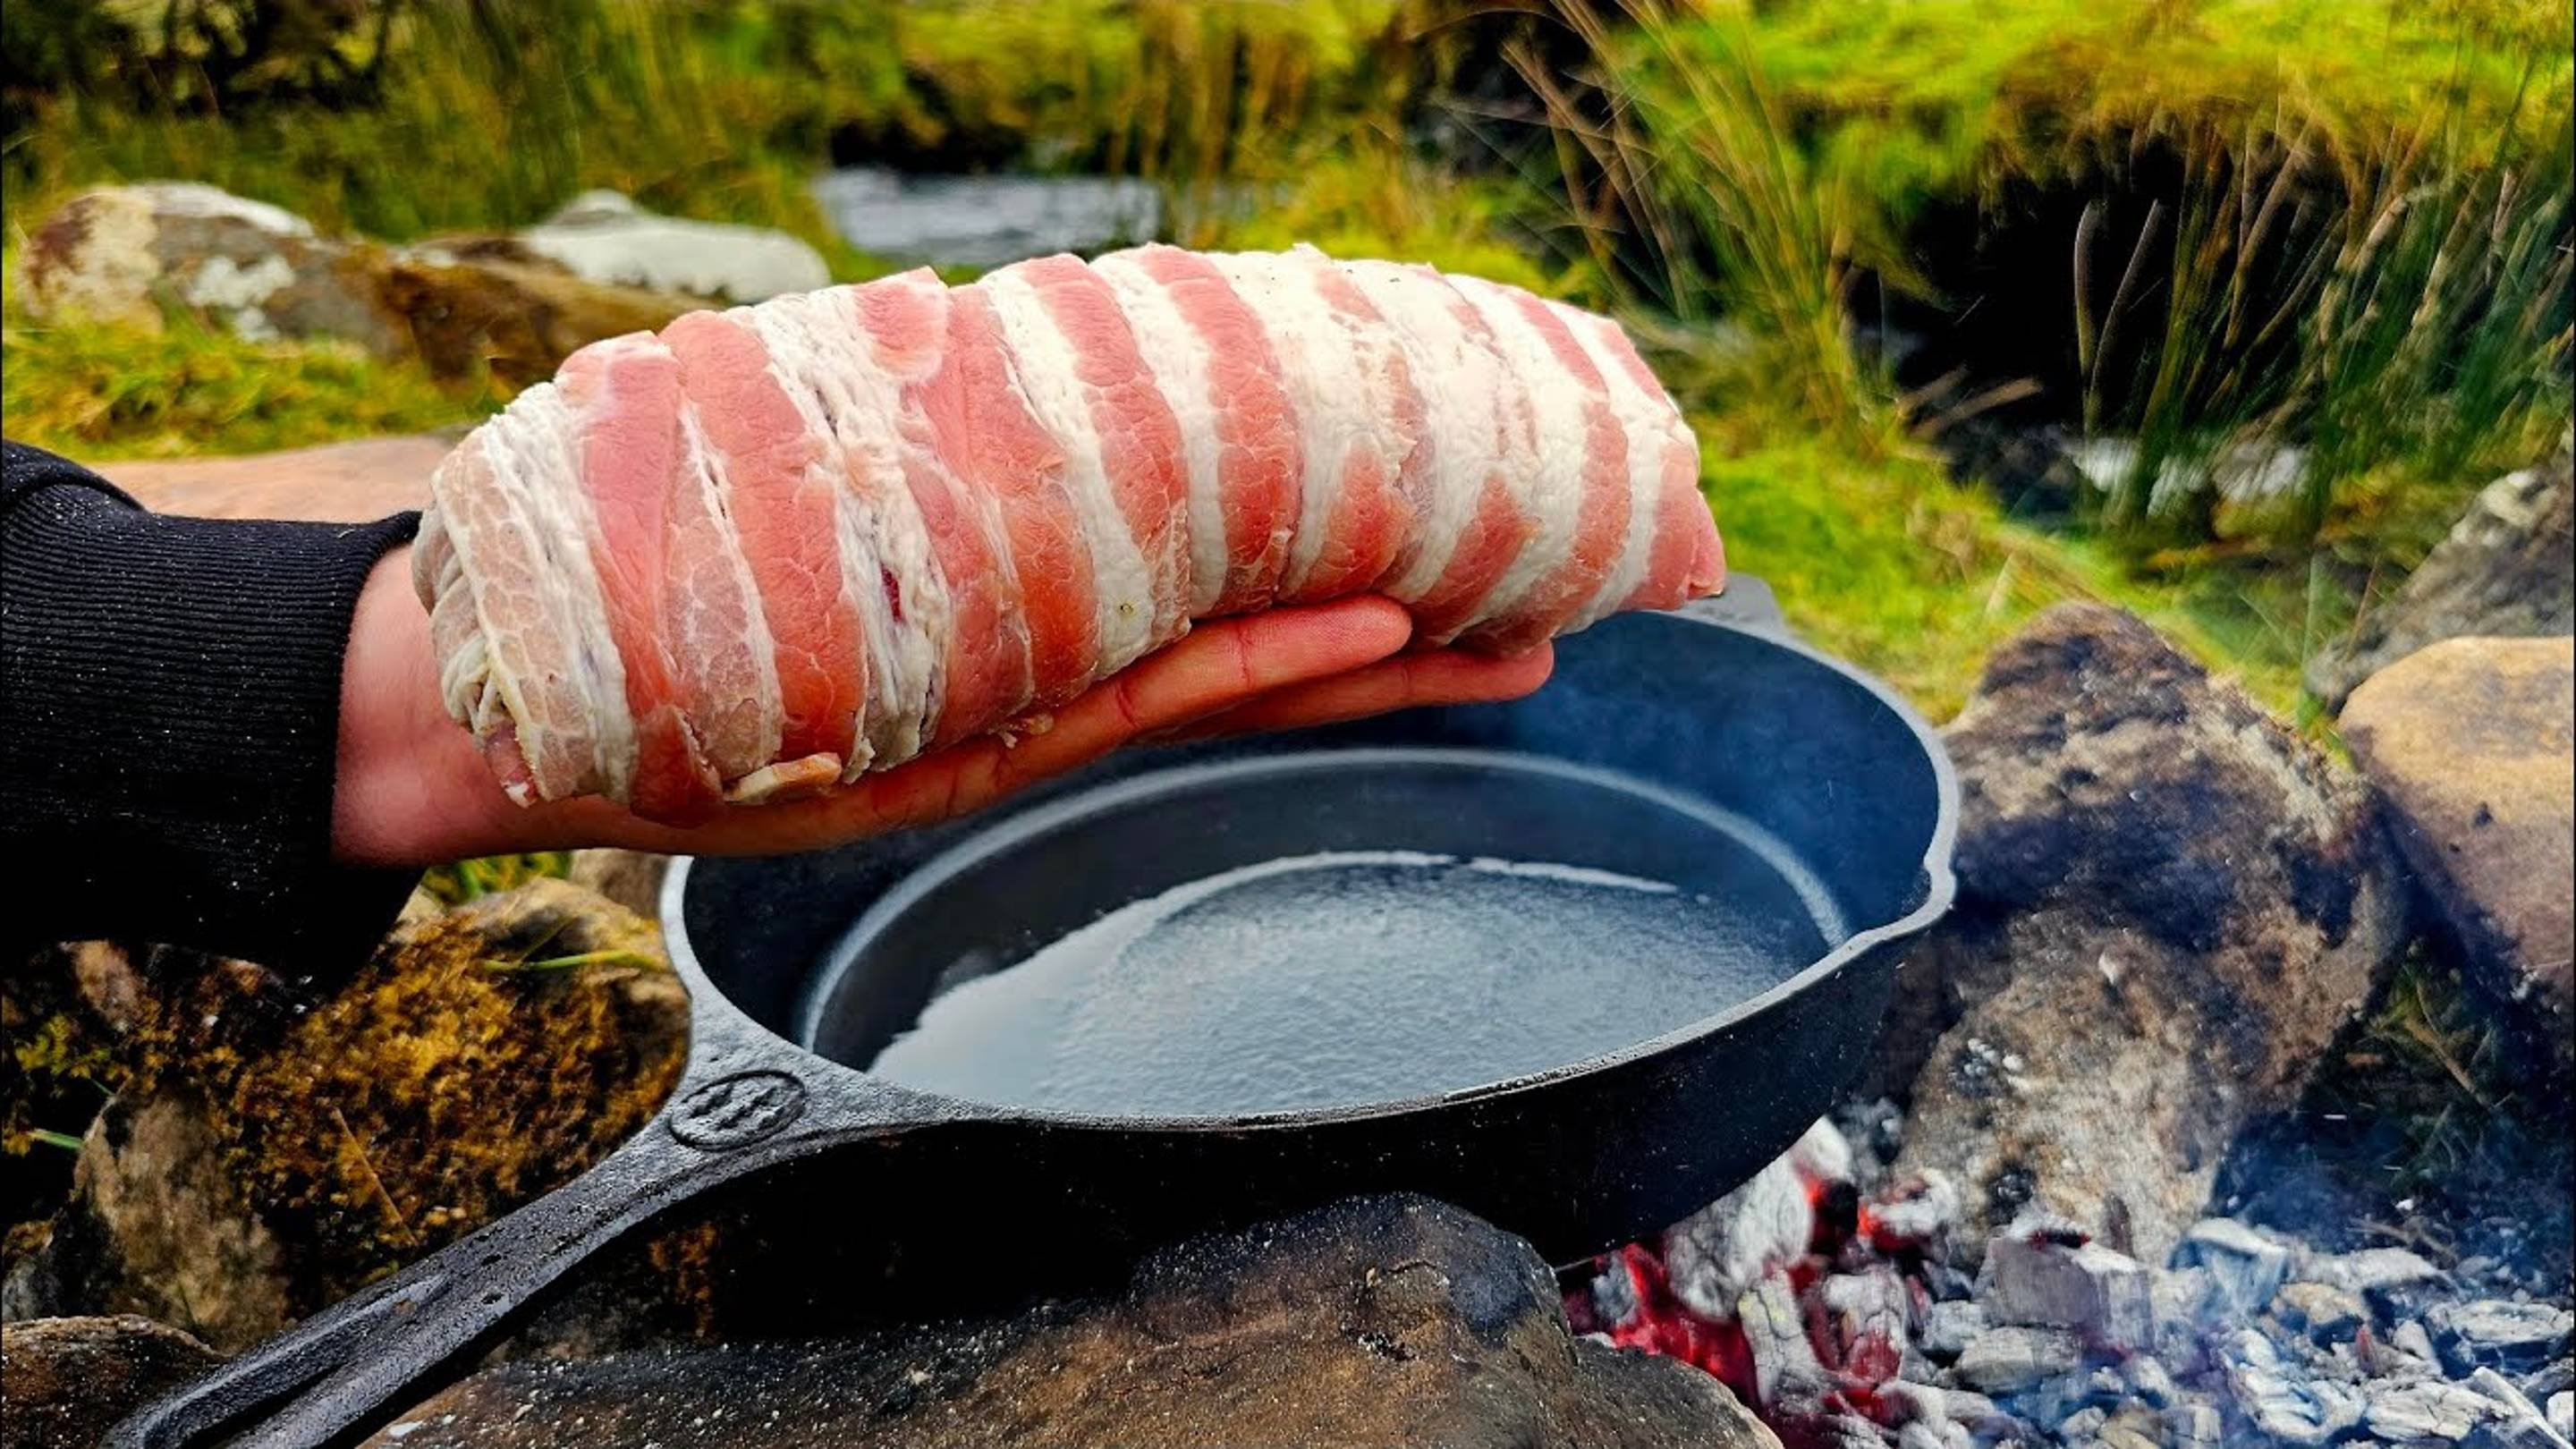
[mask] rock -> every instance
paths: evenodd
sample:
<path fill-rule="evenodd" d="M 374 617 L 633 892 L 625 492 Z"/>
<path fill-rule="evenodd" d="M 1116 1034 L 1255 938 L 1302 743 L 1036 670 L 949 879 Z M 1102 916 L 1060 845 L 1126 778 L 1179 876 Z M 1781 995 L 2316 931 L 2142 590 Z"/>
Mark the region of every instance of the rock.
<path fill-rule="evenodd" d="M 2550 1396 L 2546 1406 L 2545 1417 L 2551 1429 L 2563 1439 L 2576 1439 L 2576 1391 L 2562 1390 Z"/>
<path fill-rule="evenodd" d="M 2074 1335 L 2064 1330 L 2011 1326 L 1993 1328 L 1970 1343 L 1953 1368 L 1959 1382 L 1986 1394 L 2011 1394 L 2027 1390 L 2047 1379 L 2075 1372 L 2082 1364 L 2082 1346 Z"/>
<path fill-rule="evenodd" d="M 2457 944 L 2468 975 L 2491 994 L 2530 1012 L 2529 1032 L 2548 1041 L 2562 1072 L 2576 1053 L 2576 911 L 2568 889 L 2576 867 L 2576 785 L 2568 763 L 2576 745 L 2576 638 L 2547 639 L 2460 638 L 2433 645 L 2380 672 L 2355 691 L 2339 722 L 2343 738 L 2390 806 L 2400 844 L 2432 909 Z"/>
<path fill-rule="evenodd" d="M 1916 1342 L 1925 1354 L 1944 1362 L 1955 1360 L 1971 1342 L 1992 1326 L 1985 1307 L 1973 1300 L 1933 1302 L 1929 1307 Z"/>
<path fill-rule="evenodd" d="M 276 208 L 193 183 L 150 183 L 93 190 L 68 201 L 31 231 L 20 263 L 23 303 L 35 318 L 93 318 L 158 329 L 168 305 L 244 335 L 340 339 L 388 359 L 416 359 L 441 376 L 468 377 L 486 370 L 511 387 L 548 377 L 566 354 L 589 341 L 662 324 L 690 307 L 685 298 L 587 281 L 549 263 L 474 257 L 319 236 L 308 222 Z"/>
<path fill-rule="evenodd" d="M 50 1240 L 11 1272 L 8 1301 L 15 1312 L 142 1311 L 184 1325 L 221 1351 L 236 1351 L 566 1179 L 637 1129 L 676 1079 L 687 1045 L 687 1001 L 650 924 L 565 881 L 541 880 L 411 924 L 331 999 L 271 1009 L 274 980 L 238 962 L 166 1001 L 151 1001 L 135 1032 L 138 1073 L 84 1142 L 72 1199 L 57 1216 Z M 519 970 L 532 953 L 557 956 L 616 953 L 588 968 Z M 222 978 L 237 982 L 227 1002 L 204 996 Z"/>
<path fill-rule="evenodd" d="M 140 1316 L 92 1316 L 13 1321 L 0 1328 L 0 1449 L 91 1449 L 120 1418 L 188 1382 L 222 1360 L 190 1335 Z"/>
<path fill-rule="evenodd" d="M 518 1363 L 483 1370 L 404 1415 L 368 1443 L 381 1449 L 501 1449 L 572 1442 L 759 1449 L 863 1443 L 874 1449 L 944 1449 L 999 1444 L 1157 1449 L 1220 1443 L 1245 1449 L 1432 1444 L 1468 1449 L 1563 1443 L 1614 1449 L 1777 1449 L 1778 1442 L 1716 1379 L 1677 1362 L 1623 1352 L 1569 1336 L 1548 1268 L 1527 1245 L 1455 1209 L 1420 1198 L 1358 1199 L 1246 1232 L 1206 1238 L 1153 1256 L 1118 1299 L 1036 1310 L 1006 1323 L 918 1331 L 871 1341 L 768 1345 L 626 1354 L 590 1362 Z"/>
<path fill-rule="evenodd" d="M 1980 1273 L 1978 1298 L 1998 1323 L 2071 1328 L 2092 1344 L 2123 1352 L 2149 1347 L 2152 1341 L 2154 1322 L 2150 1280 L 2144 1268 L 2128 1257 L 2095 1243 L 2074 1247 L 2007 1234 L 1989 1243 Z"/>
<path fill-rule="evenodd" d="M 2576 1359 L 2560 1358 L 2525 1377 L 2520 1386 L 2527 1395 L 2545 1399 L 2576 1387 Z"/>
<path fill-rule="evenodd" d="M 2108 1420 L 2096 1432 L 2096 1441 L 2106 1449 L 2163 1449 L 2164 1438 L 2161 1417 L 2146 1407 L 2131 1404 L 2108 1416 Z"/>
<path fill-rule="evenodd" d="M 2434 1347 L 2455 1373 L 2466 1374 L 2479 1367 L 2498 1368 L 2511 1372 L 2533 1370 L 2566 1351 L 2576 1327 L 2576 1313 L 2544 1303 L 2501 1300 L 2480 1300 L 2467 1302 L 2436 1304 L 2423 1319 Z"/>
<path fill-rule="evenodd" d="M 378 438 L 252 455 L 104 463 L 98 471 L 153 511 L 209 518 L 300 519 L 333 522 L 365 522 L 427 504 L 429 477 L 455 441 L 446 435 L 423 434 Z"/>
<path fill-rule="evenodd" d="M 76 1167 L 72 1197 L 43 1249 L 24 1260 L 12 1274 L 7 1295 L 12 1316 L 66 1313 L 134 1315 L 184 1324 L 200 1339 L 233 1352 L 293 1322 L 280 1243 L 224 1160 L 224 1141 L 205 1102 L 193 1093 L 175 1091 L 146 1100 L 113 1102 L 90 1127 Z"/>
<path fill-rule="evenodd" d="M 2215 1405 L 2204 1402 L 2193 1402 L 2168 1410 L 2165 1417 L 2171 1441 L 2175 1446 L 2201 1446 L 2218 1444 L 2223 1436 L 2223 1419 Z"/>
<path fill-rule="evenodd" d="M 2373 1387 L 2369 1396 L 2366 1423 L 2371 1433 L 2399 1442 L 2461 1441 L 2499 1412 L 2499 1406 L 2486 1396 L 2462 1386 L 2444 1382 L 2419 1380 Z"/>
<path fill-rule="evenodd" d="M 2178 1387 L 2160 1358 L 2152 1354 L 2134 1354 L 2123 1361 L 2120 1369 L 2130 1395 L 2143 1404 L 2159 1409 L 2171 1407 L 2179 1398 Z"/>
<path fill-rule="evenodd" d="M 2369 1318 L 2369 1309 L 2357 1292 L 2327 1284 L 2296 1281 L 2283 1287 L 2273 1303 L 2284 1322 L 2322 1343 L 2345 1340 Z"/>
<path fill-rule="evenodd" d="M 1947 732 L 1962 791 L 1958 909 L 1901 972 L 1899 1018 L 1943 1030 L 1915 1078 L 1899 1171 L 1948 1171 L 1966 1190 L 1968 1228 L 1990 1234 L 2034 1201 L 2096 1228 L 2109 1248 L 2159 1263 L 2206 1206 L 2225 1149 L 2249 1119 L 2291 1107 L 2341 1027 L 2369 1000 L 2404 944 L 2403 890 L 2365 788 L 2228 684 L 2216 681 L 2132 616 L 2096 605 L 2054 608 L 1995 653 L 1976 695 Z"/>
<path fill-rule="evenodd" d="M 599 848 L 575 851 L 566 878 L 596 892 L 650 922 L 659 920 L 661 887 L 671 859 L 667 856 L 617 849 Z"/>
<path fill-rule="evenodd" d="M 2469 1376 L 2465 1385 L 2498 1406 L 2498 1413 L 2472 1433 L 2469 1441 L 2480 1449 L 2569 1449 L 2567 1435 L 2549 1423 L 2543 1411 L 2503 1376 L 2491 1369 L 2480 1368 Z"/>
<path fill-rule="evenodd" d="M 2441 1270 L 2420 1255 L 2404 1248 L 2380 1247 L 2339 1254 L 2311 1254 L 2298 1266 L 2298 1281 L 2328 1285 L 2366 1296 L 2417 1287 L 2441 1280 Z"/>
<path fill-rule="evenodd" d="M 2307 686 L 2329 709 L 2338 709 L 2362 681 L 2429 645 L 2449 638 L 2563 636 L 2576 629 L 2576 566 L 2571 566 L 2571 538 L 2576 538 L 2576 488 L 2571 487 L 2571 454 L 2564 442 L 2553 458 L 2538 466 L 2508 474 L 2487 486 L 2394 598 L 2365 613 L 2348 639 L 2321 650 L 2308 667 Z"/>
<path fill-rule="evenodd" d="M 2311 1447 L 2332 1442 L 2361 1422 L 2366 1403 L 2358 1393 L 2334 1383 L 2308 1377 L 2303 1368 L 2282 1358 L 2262 1333 L 2249 1329 L 2238 1332 L 2227 1348 L 2223 1377 L 2232 1403 L 2258 1433 L 2276 1442 Z"/>
<path fill-rule="evenodd" d="M 2269 1305 L 2289 1275 L 2292 1262 L 2292 1248 L 2277 1236 L 2231 1218 L 2210 1218 L 2194 1224 L 2174 1253 L 2177 1265 L 2205 1267 L 2222 1300 L 2240 1317 L 2255 1314 Z"/>
<path fill-rule="evenodd" d="M 830 272 L 821 254 L 804 241 L 776 230 L 671 217 L 646 211 L 620 192 L 601 190 L 580 194 L 542 225 L 521 230 L 512 238 L 521 248 L 590 281 L 748 304 L 787 292 L 815 290 L 830 284 Z"/>

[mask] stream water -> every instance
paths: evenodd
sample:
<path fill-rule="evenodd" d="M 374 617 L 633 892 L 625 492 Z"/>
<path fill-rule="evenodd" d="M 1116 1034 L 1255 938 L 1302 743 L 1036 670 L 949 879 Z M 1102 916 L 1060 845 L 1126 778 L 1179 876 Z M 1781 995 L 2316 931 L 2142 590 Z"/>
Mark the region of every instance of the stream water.
<path fill-rule="evenodd" d="M 884 168 L 847 168 L 826 174 L 815 182 L 814 193 L 838 232 L 851 246 L 894 262 L 986 267 L 1060 251 L 1089 251 L 1155 236 L 1162 221 L 1159 192 L 1136 179 L 1092 176 L 915 175 Z"/>

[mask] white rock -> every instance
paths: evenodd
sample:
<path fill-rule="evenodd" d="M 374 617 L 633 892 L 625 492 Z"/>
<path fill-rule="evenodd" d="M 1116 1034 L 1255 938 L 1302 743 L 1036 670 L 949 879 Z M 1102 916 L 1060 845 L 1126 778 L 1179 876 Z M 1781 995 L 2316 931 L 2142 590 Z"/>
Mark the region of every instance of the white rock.
<path fill-rule="evenodd" d="M 810 290 L 829 284 L 829 269 L 818 251 L 800 239 L 774 230 L 670 217 L 644 211 L 614 192 L 584 193 L 549 221 L 516 234 L 521 245 L 586 279 L 747 303 L 790 292 Z"/>

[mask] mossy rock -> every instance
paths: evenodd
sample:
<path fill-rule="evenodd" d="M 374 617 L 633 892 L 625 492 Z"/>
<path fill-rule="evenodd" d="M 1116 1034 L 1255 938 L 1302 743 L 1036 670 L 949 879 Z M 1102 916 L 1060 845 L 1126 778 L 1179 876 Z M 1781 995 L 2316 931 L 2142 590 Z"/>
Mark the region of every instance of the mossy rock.
<path fill-rule="evenodd" d="M 559 1184 L 636 1131 L 670 1090 L 686 1055 L 686 998 L 651 924 L 588 890 L 542 878 L 444 912 L 414 916 L 343 990 L 311 1006 L 290 1000 L 264 972 L 234 962 L 147 990 L 119 1049 L 130 1067 L 124 1089 L 86 1138 L 74 1194 L 47 1244 L 12 1271 L 11 1306 L 20 1312 L 142 1312 L 200 1333 L 218 1348 L 234 1351 Z M 172 1266 L 229 1243 L 223 1284 L 184 1285 Z"/>

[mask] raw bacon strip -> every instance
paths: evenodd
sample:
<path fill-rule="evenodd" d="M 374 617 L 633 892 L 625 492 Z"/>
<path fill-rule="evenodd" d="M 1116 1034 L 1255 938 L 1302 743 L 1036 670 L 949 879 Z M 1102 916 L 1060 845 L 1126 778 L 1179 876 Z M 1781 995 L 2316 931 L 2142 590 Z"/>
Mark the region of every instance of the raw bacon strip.
<path fill-rule="evenodd" d="M 1018 574 L 1029 649 L 1030 691 L 1027 703 L 1043 709 L 1071 698 L 1092 680 L 1100 644 L 1095 573 L 1078 504 L 1066 480 L 1063 449 L 1030 409 L 989 294 L 963 287 L 951 293 L 942 363 L 921 392 L 937 451 L 962 486 L 998 504 L 1004 542 Z M 987 718 L 974 727 L 980 731 L 1004 721 Z"/>
<path fill-rule="evenodd" d="M 1383 330 L 1364 327 L 1366 304 L 1322 253 L 1304 249 L 1287 253 L 1220 254 L 1210 257 L 1264 326 L 1296 416 L 1303 463 L 1300 518 L 1276 599 L 1283 602 L 1310 602 L 1368 588 L 1392 566 L 1414 509 L 1401 492 L 1403 467 L 1416 439 L 1402 429 L 1404 415 L 1420 406 L 1399 349 Z"/>
<path fill-rule="evenodd" d="M 1275 595 L 1299 514 L 1302 455 L 1294 409 L 1281 382 L 1279 362 L 1259 319 L 1209 258 L 1179 248 L 1151 245 L 1098 258 L 1091 268 L 1110 283 L 1137 336 L 1154 340 L 1144 354 L 1180 425 L 1188 476 L 1193 588 L 1188 612 L 1194 618 L 1265 607 Z"/>
<path fill-rule="evenodd" d="M 1601 374 L 1563 323 L 1541 300 L 1522 290 L 1462 277 L 1455 284 L 1485 316 L 1508 363 L 1541 405 L 1539 436 L 1559 451 L 1546 455 L 1547 490 L 1537 509 L 1543 521 L 1543 568 L 1533 578 L 1517 567 L 1511 573 L 1526 584 L 1464 635 L 1502 653 L 1527 649 L 1559 632 L 1580 614 L 1611 572 L 1626 541 L 1630 502 L 1626 439 L 1611 408 Z"/>
<path fill-rule="evenodd" d="M 971 290 L 988 296 L 1016 364 L 1015 373 L 1033 414 L 1055 440 L 1064 461 L 1064 481 L 1089 548 L 1096 594 L 1097 628 L 1089 680 L 1115 671 L 1186 628 L 1192 564 L 1188 546 L 1187 478 L 1178 422 L 1137 347 L 1129 322 L 1109 284 L 1072 256 L 1058 256 L 1007 266 L 981 279 Z"/>
<path fill-rule="evenodd" d="M 1427 409 L 1424 434 L 1412 461 L 1430 477 L 1430 498 L 1384 591 L 1411 607 L 1423 645 L 1447 645 L 1527 545 L 1536 528 L 1516 496 L 1504 461 L 1508 453 L 1528 454 L 1533 424 L 1528 396 L 1513 380 L 1494 346 L 1490 327 L 1475 307 L 1429 268 L 1374 261 L 1343 263 L 1405 348 L 1414 374 L 1436 385 L 1442 406 Z"/>
<path fill-rule="evenodd" d="M 1615 323 L 1509 288 L 1388 263 L 1335 263 L 1311 249 L 1221 257 L 1147 246 L 1087 264 L 1062 256 L 1021 264 L 952 290 L 924 271 L 710 315 L 593 346 L 469 437 L 439 470 L 414 561 L 450 712 L 474 730 L 513 799 L 604 793 L 658 820 L 694 821 L 720 805 L 818 790 L 1049 709 L 1213 614 L 1378 590 L 1414 613 L 1418 643 L 1517 651 L 1621 608 L 1673 605 L 1717 587 L 1723 552 L 1697 488 L 1696 448 L 1677 411 Z"/>
<path fill-rule="evenodd" d="M 442 648 L 442 692 L 452 715 L 474 727 L 510 795 L 521 803 L 595 792 L 626 799 L 633 779 L 633 725 L 625 700 L 623 667 L 609 634 L 573 452 L 574 416 L 552 382 L 527 389 L 496 419 L 471 433 L 438 471 L 451 496 L 442 514 L 433 509 L 415 554 L 415 587 L 432 604 L 433 642 Z"/>
<path fill-rule="evenodd" d="M 1602 371 L 1611 379 L 1614 395 L 1626 393 L 1623 416 L 1653 423 L 1661 438 L 1654 541 L 1643 577 L 1617 607 L 1623 609 L 1669 609 L 1722 588 L 1725 570 L 1722 542 L 1700 491 L 1697 440 L 1623 328 L 1607 318 L 1593 313 L 1569 313 L 1596 358 L 1608 357 Z M 1637 446 L 1639 422 L 1630 422 L 1632 447 Z"/>
<path fill-rule="evenodd" d="M 820 438 L 843 483 L 838 499 L 839 545 L 845 584 L 858 606 L 862 636 L 871 666 L 858 746 L 841 776 L 851 780 L 880 754 L 905 759 L 918 752 L 928 729 L 932 685 L 947 629 L 947 599 L 933 561 L 931 540 L 901 464 L 902 445 L 891 422 L 900 412 L 899 388 L 873 361 L 842 295 L 827 292 L 790 296 L 740 314 L 762 333 L 779 380 Z"/>
<path fill-rule="evenodd" d="M 636 811 L 660 820 L 696 820 L 710 817 L 722 802 L 722 782 L 697 742 L 667 633 L 672 500 L 683 451 L 683 401 L 677 361 L 654 337 L 634 333 L 588 346 L 567 359 L 558 376 L 562 395 L 581 419 L 576 465 L 593 531 L 594 554 L 610 633 L 622 665 L 626 703 L 635 725 L 637 754 L 632 802 Z"/>
<path fill-rule="evenodd" d="M 942 451 L 929 402 L 936 391 L 946 412 L 961 410 L 946 363 L 950 296 L 932 272 L 919 269 L 851 290 L 854 322 L 868 340 L 867 361 L 893 388 L 896 459 L 926 530 L 949 607 L 948 637 L 926 714 L 929 746 L 951 743 L 996 725 L 1023 707 L 1032 695 L 1030 640 L 1018 568 L 998 498 L 965 482 Z"/>
<path fill-rule="evenodd" d="M 865 697 L 867 664 L 858 614 L 839 556 L 838 483 L 818 437 L 770 370 L 768 352 L 757 331 L 730 314 L 703 312 L 680 317 L 660 334 L 676 359 L 688 404 L 716 458 L 727 513 L 736 527 L 770 627 L 783 711 L 782 762 L 813 759 L 815 769 L 838 775 L 854 751 Z"/>

